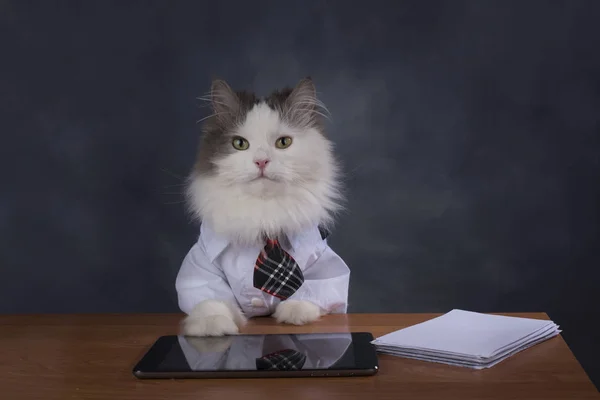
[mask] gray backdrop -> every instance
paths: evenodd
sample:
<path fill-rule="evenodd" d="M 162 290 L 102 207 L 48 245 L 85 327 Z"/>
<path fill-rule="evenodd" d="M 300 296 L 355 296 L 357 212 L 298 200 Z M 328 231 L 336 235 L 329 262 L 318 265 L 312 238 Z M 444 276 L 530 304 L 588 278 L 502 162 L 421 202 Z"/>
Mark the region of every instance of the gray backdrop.
<path fill-rule="evenodd" d="M 0 204 L 0 313 L 79 312 L 178 312 L 174 282 L 179 265 L 199 230 L 184 213 L 180 186 L 194 159 L 199 130 L 194 122 L 207 114 L 195 99 L 207 91 L 212 77 L 222 77 L 238 88 L 253 88 L 261 94 L 310 74 L 334 117 L 329 129 L 346 171 L 349 210 L 340 219 L 330 243 L 352 268 L 350 312 L 444 312 L 456 307 L 484 312 L 545 311 L 564 328 L 564 336 L 590 374 L 599 382 L 599 344 L 588 322 L 598 317 L 600 130 L 600 1 L 349 2 L 345 1 L 5 1 L 0 2 L 1 39 L 0 86 L 1 177 Z"/>

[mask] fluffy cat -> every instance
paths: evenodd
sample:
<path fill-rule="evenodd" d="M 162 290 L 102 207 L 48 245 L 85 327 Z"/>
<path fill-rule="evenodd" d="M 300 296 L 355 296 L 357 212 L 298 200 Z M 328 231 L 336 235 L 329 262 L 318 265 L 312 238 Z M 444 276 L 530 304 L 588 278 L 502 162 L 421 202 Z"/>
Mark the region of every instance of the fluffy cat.
<path fill-rule="evenodd" d="M 342 199 L 339 189 L 338 167 L 332 152 L 332 143 L 327 139 L 322 122 L 324 106 L 317 98 L 314 84 L 310 78 L 305 78 L 294 87 L 276 91 L 264 98 L 259 98 L 252 93 L 233 91 L 225 81 L 217 80 L 212 83 L 210 98 L 213 113 L 204 123 L 201 144 L 187 190 L 188 202 L 193 213 L 201 222 L 200 236 L 184 260 L 176 281 L 180 307 L 188 315 L 183 322 L 183 334 L 199 336 L 217 336 L 237 333 L 248 317 L 259 315 L 273 315 L 279 322 L 297 324 L 312 322 L 326 313 L 346 313 L 349 273 L 346 263 L 327 245 L 326 234 Z M 258 289 L 251 282 L 256 259 L 265 245 L 265 238 L 278 238 L 302 270 L 305 280 L 295 294 L 283 300 Z"/>

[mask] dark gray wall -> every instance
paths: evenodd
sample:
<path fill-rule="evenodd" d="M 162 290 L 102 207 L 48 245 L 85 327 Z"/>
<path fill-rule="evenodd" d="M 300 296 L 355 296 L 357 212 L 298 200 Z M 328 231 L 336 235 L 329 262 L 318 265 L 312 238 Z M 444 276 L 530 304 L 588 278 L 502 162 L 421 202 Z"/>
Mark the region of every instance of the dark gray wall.
<path fill-rule="evenodd" d="M 263 94 L 277 86 L 293 84 L 304 75 L 311 75 L 333 115 L 330 131 L 347 172 L 349 212 L 342 216 L 331 243 L 352 268 L 351 312 L 444 312 L 456 307 L 479 311 L 547 311 L 564 329 L 564 336 L 597 382 L 600 374 L 593 357 L 600 357 L 598 342 L 588 322 L 598 317 L 600 174 L 600 2 L 566 1 L 377 2 L 315 1 L 152 1 L 13 1 L 0 1 L 1 40 L 0 87 L 1 168 L 0 213 L 0 312 L 141 312 L 178 311 L 173 283 L 181 261 L 198 231 L 184 213 L 180 186 L 194 159 L 199 130 L 194 122 L 207 114 L 194 99 L 208 90 L 211 77 L 223 77 L 239 88 L 253 88 Z"/>

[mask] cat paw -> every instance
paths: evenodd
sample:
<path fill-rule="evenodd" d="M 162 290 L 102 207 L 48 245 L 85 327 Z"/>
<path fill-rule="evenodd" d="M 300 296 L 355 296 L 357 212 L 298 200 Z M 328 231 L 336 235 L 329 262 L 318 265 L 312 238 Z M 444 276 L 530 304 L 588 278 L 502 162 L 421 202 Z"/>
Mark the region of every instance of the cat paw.
<path fill-rule="evenodd" d="M 185 319 L 183 323 L 183 334 L 187 336 L 216 336 L 233 335 L 239 333 L 239 328 L 230 317 L 222 315 L 211 315 L 213 316 L 201 317 L 201 318 L 190 316 Z"/>
<path fill-rule="evenodd" d="M 285 323 L 297 325 L 303 325 L 315 321 L 320 318 L 321 314 L 320 308 L 313 303 L 307 301 L 287 300 L 280 303 L 277 307 L 273 316 L 280 323 Z"/>
<path fill-rule="evenodd" d="M 239 333 L 239 329 L 245 323 L 245 319 L 239 310 L 220 301 L 213 300 L 209 300 L 198 304 L 182 322 L 182 333 L 187 336 L 215 336 L 234 335 Z"/>

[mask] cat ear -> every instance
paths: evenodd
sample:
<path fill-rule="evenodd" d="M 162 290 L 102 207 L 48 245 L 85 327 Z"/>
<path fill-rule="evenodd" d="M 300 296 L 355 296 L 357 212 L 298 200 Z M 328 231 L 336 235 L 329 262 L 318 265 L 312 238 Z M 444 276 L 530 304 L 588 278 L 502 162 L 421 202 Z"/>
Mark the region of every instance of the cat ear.
<path fill-rule="evenodd" d="M 288 97 L 286 101 L 286 115 L 290 123 L 291 123 L 297 126 L 305 127 L 310 126 L 316 122 L 316 119 L 320 113 L 317 109 L 323 105 L 317 98 L 315 85 L 310 77 L 304 78 L 297 84 Z"/>
<path fill-rule="evenodd" d="M 217 79 L 212 81 L 211 90 L 211 101 L 212 107 L 217 118 L 222 121 L 228 121 L 234 118 L 234 116 L 239 112 L 240 102 L 238 96 L 224 80 Z"/>
<path fill-rule="evenodd" d="M 301 104 L 310 106 L 314 106 L 316 101 L 316 89 L 311 77 L 307 77 L 300 80 L 291 93 L 288 98 L 288 102 L 291 104 Z"/>

